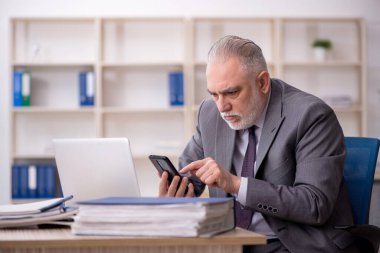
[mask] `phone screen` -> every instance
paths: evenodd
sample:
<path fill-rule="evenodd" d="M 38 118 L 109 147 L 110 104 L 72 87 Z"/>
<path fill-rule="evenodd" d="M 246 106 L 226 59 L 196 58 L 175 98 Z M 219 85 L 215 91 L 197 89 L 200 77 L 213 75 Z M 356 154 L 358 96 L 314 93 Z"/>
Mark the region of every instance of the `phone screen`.
<path fill-rule="evenodd" d="M 169 179 L 168 177 L 169 182 L 171 182 L 174 176 L 180 176 L 182 179 L 182 177 L 178 172 L 168 157 L 164 156 L 154 155 L 150 155 L 149 158 L 153 164 L 160 174 L 161 176 L 164 171 L 167 171 L 169 175 Z"/>
<path fill-rule="evenodd" d="M 167 171 L 169 175 L 168 180 L 169 184 L 171 183 L 175 175 L 180 177 L 180 181 L 177 187 L 177 191 L 181 183 L 183 176 L 177 171 L 175 167 L 172 163 L 169 158 L 165 156 L 155 155 L 150 155 L 149 158 L 155 167 L 158 171 L 161 176 L 164 171 Z M 188 190 L 188 188 L 186 188 L 185 193 L 186 194 Z M 189 177 L 189 182 L 193 182 L 192 181 Z"/>

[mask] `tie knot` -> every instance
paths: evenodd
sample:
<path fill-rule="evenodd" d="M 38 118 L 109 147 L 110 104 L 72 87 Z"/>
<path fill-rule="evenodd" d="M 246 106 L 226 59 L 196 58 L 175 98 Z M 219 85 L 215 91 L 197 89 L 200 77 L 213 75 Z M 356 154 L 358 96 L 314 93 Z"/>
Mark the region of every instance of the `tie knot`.
<path fill-rule="evenodd" d="M 255 133 L 255 130 L 256 126 L 254 125 L 249 128 L 248 129 L 250 135 Z"/>

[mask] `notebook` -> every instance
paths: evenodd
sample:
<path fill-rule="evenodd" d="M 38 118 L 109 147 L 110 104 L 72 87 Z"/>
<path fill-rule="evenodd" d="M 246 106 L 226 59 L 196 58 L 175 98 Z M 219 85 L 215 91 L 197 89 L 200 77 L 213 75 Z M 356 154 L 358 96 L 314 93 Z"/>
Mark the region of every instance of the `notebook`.
<path fill-rule="evenodd" d="M 131 152 L 129 140 L 126 138 L 80 138 L 78 139 L 54 139 L 53 143 L 55 154 L 55 158 L 62 190 L 64 196 L 73 195 L 72 204 L 79 201 L 112 196 L 119 196 L 140 197 L 140 192 Z"/>

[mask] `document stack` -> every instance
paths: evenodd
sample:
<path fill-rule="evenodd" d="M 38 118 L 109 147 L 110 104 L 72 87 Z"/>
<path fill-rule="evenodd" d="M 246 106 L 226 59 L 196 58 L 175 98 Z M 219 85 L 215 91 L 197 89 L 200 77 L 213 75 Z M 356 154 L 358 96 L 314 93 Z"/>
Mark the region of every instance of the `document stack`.
<path fill-rule="evenodd" d="M 79 202 L 79 213 L 74 219 L 74 223 L 71 227 L 74 234 L 81 235 L 115 235 L 138 236 L 160 236 L 183 237 L 211 236 L 215 234 L 230 230 L 235 227 L 234 212 L 234 202 L 233 198 L 151 198 L 112 197 Z"/>
<path fill-rule="evenodd" d="M 68 196 L 70 197 L 57 198 L 41 201 L 23 204 L 0 205 L 0 228 L 18 227 L 22 227 L 35 225 L 50 224 L 67 225 L 71 225 L 74 215 L 78 212 L 78 208 L 74 207 L 65 207 L 64 202 L 72 198 L 72 196 Z"/>

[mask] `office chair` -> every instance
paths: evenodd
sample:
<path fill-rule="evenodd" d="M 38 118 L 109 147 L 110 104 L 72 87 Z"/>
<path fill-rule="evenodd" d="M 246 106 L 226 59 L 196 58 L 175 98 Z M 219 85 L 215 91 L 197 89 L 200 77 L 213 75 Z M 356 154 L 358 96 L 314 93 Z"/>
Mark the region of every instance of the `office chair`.
<path fill-rule="evenodd" d="M 371 197 L 377 158 L 379 150 L 380 140 L 374 138 L 352 137 L 345 137 L 346 151 L 346 158 L 344 166 L 344 178 L 348 192 L 349 198 L 353 213 L 355 226 L 345 226 L 339 227 L 347 230 L 352 234 L 357 237 L 362 251 L 367 253 L 372 252 L 377 253 L 379 248 L 380 238 L 380 228 L 372 225 L 368 224 Z"/>

